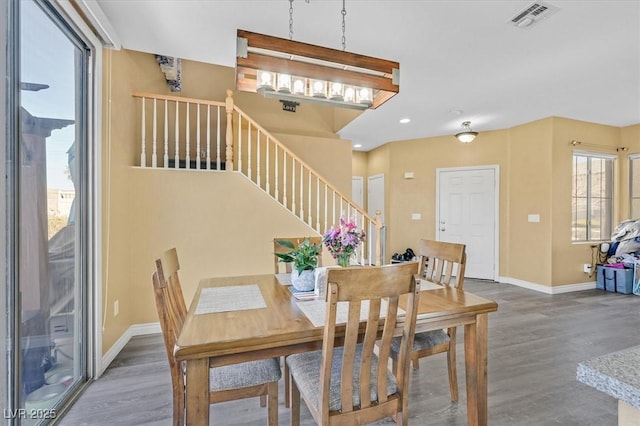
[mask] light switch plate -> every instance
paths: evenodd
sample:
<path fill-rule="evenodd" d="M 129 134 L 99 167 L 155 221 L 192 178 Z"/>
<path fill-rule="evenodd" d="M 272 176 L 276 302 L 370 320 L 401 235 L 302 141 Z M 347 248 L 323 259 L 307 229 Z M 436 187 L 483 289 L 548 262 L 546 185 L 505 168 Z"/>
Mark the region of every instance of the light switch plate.
<path fill-rule="evenodd" d="M 411 215 L 411 219 L 414 220 L 421 220 L 421 214 L 419 213 L 412 213 Z"/>
<path fill-rule="evenodd" d="M 535 223 L 539 223 L 540 221 L 540 215 L 538 214 L 529 214 L 528 217 L 528 222 Z"/>

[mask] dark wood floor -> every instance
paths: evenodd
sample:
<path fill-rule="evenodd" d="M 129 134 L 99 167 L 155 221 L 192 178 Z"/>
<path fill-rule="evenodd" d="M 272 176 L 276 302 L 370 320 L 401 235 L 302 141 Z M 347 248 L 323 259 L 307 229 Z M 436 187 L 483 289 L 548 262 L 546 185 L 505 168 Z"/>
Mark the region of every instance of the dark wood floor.
<path fill-rule="evenodd" d="M 489 424 L 509 426 L 572 425 L 615 426 L 617 422 L 617 404 L 614 399 L 576 381 L 576 364 L 581 361 L 640 344 L 640 297 L 614 294 L 595 290 L 555 295 L 548 295 L 504 284 L 467 280 L 466 290 L 497 301 L 500 309 L 489 316 L 489 365 L 488 382 Z M 90 386 L 62 420 L 60 425 L 171 425 L 171 385 L 164 347 L 160 335 L 134 337 L 100 379 Z M 466 399 L 464 382 L 463 345 L 459 343 L 458 350 L 460 402 L 456 404 L 449 401 L 445 354 L 422 359 L 420 370 L 411 372 L 410 406 L 410 425 L 466 425 Z M 211 425 L 266 425 L 266 409 L 260 407 L 257 399 L 212 405 L 211 410 Z M 289 424 L 289 414 L 283 403 L 281 386 L 279 418 L 282 425 Z M 302 408 L 302 425 L 314 424 L 309 413 Z M 461 329 L 459 342 L 464 341 Z"/>

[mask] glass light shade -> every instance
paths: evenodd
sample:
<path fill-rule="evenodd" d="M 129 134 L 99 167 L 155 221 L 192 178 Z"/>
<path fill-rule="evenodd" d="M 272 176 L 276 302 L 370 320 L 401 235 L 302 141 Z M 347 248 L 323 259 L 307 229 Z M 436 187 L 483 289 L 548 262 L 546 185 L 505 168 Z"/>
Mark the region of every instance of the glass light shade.
<path fill-rule="evenodd" d="M 306 91 L 306 79 L 302 77 L 292 77 L 292 85 L 293 93 L 297 94 L 298 95 L 305 95 Z"/>
<path fill-rule="evenodd" d="M 368 88 L 362 88 L 362 87 L 357 89 L 356 93 L 357 97 L 357 102 L 361 104 L 368 105 L 368 106 L 372 105 L 373 94 L 372 89 Z"/>
<path fill-rule="evenodd" d="M 327 98 L 327 82 L 322 80 L 310 80 L 309 89 L 310 92 L 309 95 L 314 97 L 323 98 Z"/>
<path fill-rule="evenodd" d="M 269 71 L 257 70 L 257 88 L 267 90 L 274 90 L 275 84 L 275 74 Z"/>
<path fill-rule="evenodd" d="M 329 86 L 329 91 L 330 99 L 333 100 L 340 100 L 340 101 L 344 100 L 344 85 L 341 83 L 330 83 Z"/>
<path fill-rule="evenodd" d="M 455 135 L 458 140 L 463 143 L 469 143 L 473 141 L 476 137 L 478 133 L 473 131 L 465 131 L 459 133 Z"/>
<path fill-rule="evenodd" d="M 344 91 L 344 101 L 346 102 L 350 102 L 355 103 L 356 91 L 354 87 L 350 86 L 345 86 Z"/>
<path fill-rule="evenodd" d="M 287 93 L 291 93 L 292 83 L 292 79 L 291 75 L 285 74 L 278 74 L 277 77 L 277 90 L 278 92 Z"/>

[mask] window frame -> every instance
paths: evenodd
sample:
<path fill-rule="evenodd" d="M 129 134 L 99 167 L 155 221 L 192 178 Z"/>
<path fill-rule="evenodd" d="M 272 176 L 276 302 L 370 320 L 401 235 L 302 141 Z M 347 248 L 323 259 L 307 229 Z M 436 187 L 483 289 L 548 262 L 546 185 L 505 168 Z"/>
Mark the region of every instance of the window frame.
<path fill-rule="evenodd" d="M 633 205 L 633 201 L 634 199 L 633 194 L 634 190 L 633 183 L 634 181 L 633 176 L 634 170 L 633 166 L 634 160 L 640 160 L 640 152 L 635 154 L 630 154 L 628 157 L 628 163 L 629 173 L 628 177 L 629 187 L 629 218 L 631 219 L 640 218 L 640 209 L 634 216 Z M 640 167 L 638 167 L 637 173 L 640 175 Z M 640 201 L 640 197 L 634 198 Z"/>
<path fill-rule="evenodd" d="M 608 241 L 613 231 L 613 227 L 615 199 L 615 175 L 617 155 L 590 151 L 574 150 L 572 153 L 572 187 L 571 196 L 572 232 L 571 239 L 572 243 L 582 243 Z M 592 215 L 591 202 L 593 198 L 591 191 L 591 159 L 611 160 L 611 171 L 609 189 L 609 224 L 608 234 L 597 239 L 593 238 Z M 574 224 L 573 216 L 574 212 L 573 202 L 577 197 L 575 190 L 573 187 L 573 182 L 576 178 L 575 172 L 576 156 L 587 157 L 587 190 L 586 201 L 586 239 L 577 239 Z"/>

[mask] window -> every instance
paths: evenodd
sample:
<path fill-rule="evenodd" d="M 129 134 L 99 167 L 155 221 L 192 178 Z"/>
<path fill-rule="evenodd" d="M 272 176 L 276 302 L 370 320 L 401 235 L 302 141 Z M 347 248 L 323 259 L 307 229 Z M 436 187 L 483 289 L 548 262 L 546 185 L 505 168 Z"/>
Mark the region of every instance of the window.
<path fill-rule="evenodd" d="M 635 219 L 640 218 L 640 155 L 635 155 L 629 156 L 630 189 L 630 218 Z"/>
<path fill-rule="evenodd" d="M 608 240 L 612 232 L 613 192 L 613 168 L 615 156 L 591 153 L 573 153 L 572 199 L 572 242 Z"/>

